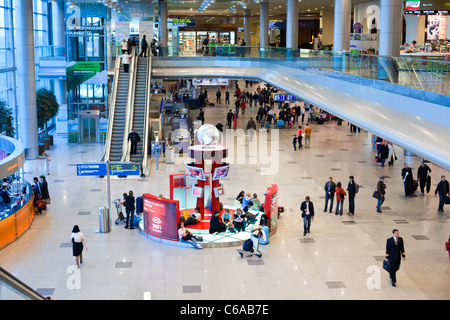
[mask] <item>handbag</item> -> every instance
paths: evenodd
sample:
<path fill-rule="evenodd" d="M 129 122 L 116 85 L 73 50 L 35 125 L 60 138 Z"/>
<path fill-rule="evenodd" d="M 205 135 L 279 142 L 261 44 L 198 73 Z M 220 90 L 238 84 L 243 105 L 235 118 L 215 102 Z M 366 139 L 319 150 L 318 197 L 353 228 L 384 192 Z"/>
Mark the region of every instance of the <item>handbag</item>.
<path fill-rule="evenodd" d="M 445 199 L 444 203 L 445 201 L 445 204 L 450 204 L 450 196 L 446 196 Z"/>
<path fill-rule="evenodd" d="M 372 196 L 377 199 L 380 199 L 381 195 L 382 194 L 378 191 L 376 190 L 374 191 Z"/>
<path fill-rule="evenodd" d="M 388 272 L 390 272 L 390 263 L 388 261 L 384 260 L 383 263 L 383 269 L 387 271 Z"/>

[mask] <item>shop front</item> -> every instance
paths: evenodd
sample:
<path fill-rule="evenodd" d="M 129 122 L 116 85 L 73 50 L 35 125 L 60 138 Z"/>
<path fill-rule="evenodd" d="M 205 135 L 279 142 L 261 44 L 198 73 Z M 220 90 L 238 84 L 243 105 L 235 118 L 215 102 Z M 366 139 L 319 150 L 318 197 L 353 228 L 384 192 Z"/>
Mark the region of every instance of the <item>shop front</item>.
<path fill-rule="evenodd" d="M 235 45 L 236 29 L 235 25 L 230 24 L 212 25 L 206 25 L 198 24 L 194 26 L 179 26 L 179 42 L 180 52 L 188 54 L 199 53 L 203 53 L 203 44 L 206 38 L 209 47 L 214 47 L 219 44 L 225 46 Z"/>

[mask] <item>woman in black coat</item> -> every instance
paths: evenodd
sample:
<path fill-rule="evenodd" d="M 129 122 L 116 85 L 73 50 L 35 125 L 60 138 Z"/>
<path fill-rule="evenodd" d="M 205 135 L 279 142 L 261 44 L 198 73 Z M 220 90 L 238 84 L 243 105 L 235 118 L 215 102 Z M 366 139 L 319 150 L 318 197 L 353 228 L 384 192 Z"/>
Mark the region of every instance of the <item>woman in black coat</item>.
<path fill-rule="evenodd" d="M 414 181 L 411 168 L 409 168 L 407 163 L 404 163 L 404 168 L 402 169 L 402 173 L 401 173 L 404 184 L 404 188 L 405 194 L 406 197 L 414 194 L 415 190 L 414 183 Z"/>
<path fill-rule="evenodd" d="M 222 232 L 226 231 L 226 225 L 222 222 L 220 221 L 219 216 L 219 212 L 217 209 L 212 216 L 210 220 L 210 224 L 209 233 L 212 234 L 216 232 Z"/>

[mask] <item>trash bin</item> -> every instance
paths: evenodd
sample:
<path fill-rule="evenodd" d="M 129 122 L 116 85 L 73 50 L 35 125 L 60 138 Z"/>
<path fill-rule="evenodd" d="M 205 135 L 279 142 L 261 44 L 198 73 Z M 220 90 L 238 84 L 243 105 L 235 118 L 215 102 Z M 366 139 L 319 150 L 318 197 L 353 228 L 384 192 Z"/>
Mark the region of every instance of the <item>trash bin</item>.
<path fill-rule="evenodd" d="M 101 233 L 106 233 L 110 232 L 110 216 L 109 209 L 103 206 L 99 208 L 99 228 L 98 232 Z"/>
<path fill-rule="evenodd" d="M 172 164 L 176 161 L 174 161 L 175 155 L 175 148 L 173 146 L 166 148 L 165 158 L 165 162 L 171 164 Z"/>

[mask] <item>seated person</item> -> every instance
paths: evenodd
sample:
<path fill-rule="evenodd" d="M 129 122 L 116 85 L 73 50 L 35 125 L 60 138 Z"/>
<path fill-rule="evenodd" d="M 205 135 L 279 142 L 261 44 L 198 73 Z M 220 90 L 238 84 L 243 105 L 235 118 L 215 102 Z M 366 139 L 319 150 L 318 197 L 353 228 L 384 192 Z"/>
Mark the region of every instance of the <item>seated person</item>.
<path fill-rule="evenodd" d="M 245 215 L 240 208 L 237 208 L 234 214 L 233 221 L 234 227 L 237 232 L 244 231 L 245 229 Z"/>
<path fill-rule="evenodd" d="M 202 245 L 197 243 L 197 241 L 194 235 L 193 235 L 185 228 L 184 223 L 183 221 L 180 221 L 178 227 L 178 236 L 180 241 L 187 242 L 191 244 L 194 248 L 201 249 L 202 247 Z"/>
<path fill-rule="evenodd" d="M 244 208 L 248 203 L 252 201 L 251 195 L 250 192 L 247 192 L 245 196 L 244 195 L 243 199 L 241 203 L 242 203 L 242 208 Z"/>
<path fill-rule="evenodd" d="M 3 201 L 3 203 L 8 204 L 11 202 L 11 199 L 8 192 L 8 185 L 4 184 L 0 193 L 0 195 Z"/>
<path fill-rule="evenodd" d="M 191 213 L 184 223 L 184 226 L 192 225 L 196 224 L 201 221 L 201 217 L 200 208 L 198 207 L 196 207 L 194 213 Z"/>
<path fill-rule="evenodd" d="M 256 193 L 253 194 L 253 199 L 251 201 L 253 204 L 252 209 L 256 211 L 261 211 L 261 204 L 258 198 Z"/>
<path fill-rule="evenodd" d="M 212 234 L 217 232 L 222 232 L 226 231 L 226 225 L 222 222 L 220 221 L 219 216 L 219 210 L 215 210 L 215 211 L 211 218 L 210 223 L 209 233 Z"/>
<path fill-rule="evenodd" d="M 234 227 L 232 222 L 231 220 L 231 216 L 229 212 L 229 209 L 225 209 L 225 211 L 222 216 L 222 220 L 224 224 L 225 224 L 227 228 L 230 232 L 235 233 Z"/>
<path fill-rule="evenodd" d="M 245 193 L 244 191 L 241 191 L 238 195 L 235 200 L 235 206 L 239 206 L 237 204 L 238 201 L 241 206 L 242 204 Z"/>
<path fill-rule="evenodd" d="M 256 215 L 248 211 L 252 208 L 252 202 L 249 202 L 243 209 L 244 214 L 247 221 L 251 223 L 256 221 Z"/>

